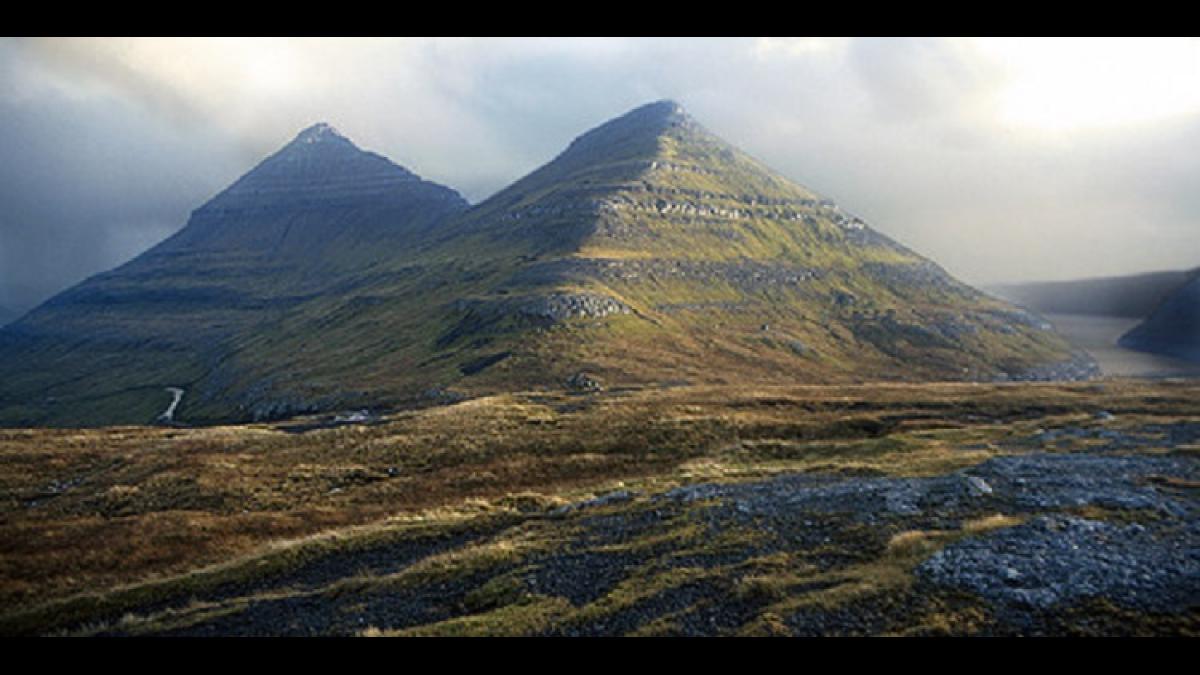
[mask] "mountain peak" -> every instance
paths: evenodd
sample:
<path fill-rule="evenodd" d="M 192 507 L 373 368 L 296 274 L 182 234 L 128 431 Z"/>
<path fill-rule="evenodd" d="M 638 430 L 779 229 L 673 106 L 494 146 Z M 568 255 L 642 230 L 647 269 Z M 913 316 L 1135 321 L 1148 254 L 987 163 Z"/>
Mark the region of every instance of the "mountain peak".
<path fill-rule="evenodd" d="M 643 105 L 633 109 L 612 121 L 623 120 L 636 120 L 659 121 L 669 123 L 687 121 L 691 121 L 691 117 L 680 103 L 670 99 L 661 99 Z"/>
<path fill-rule="evenodd" d="M 267 208 L 302 210 L 339 204 L 362 204 L 366 200 L 408 200 L 418 193 L 459 202 L 462 198 L 453 190 L 425 181 L 407 169 L 378 154 L 362 149 L 327 122 L 319 122 L 304 129 L 283 147 L 265 159 L 202 208 L 223 210 L 246 208 L 257 210 Z"/>
<path fill-rule="evenodd" d="M 538 200 L 557 202 L 538 208 L 583 212 L 610 198 L 622 203 L 632 196 L 612 196 L 632 190 L 643 196 L 656 191 L 662 194 L 695 194 L 698 180 L 706 185 L 705 191 L 767 199 L 779 203 L 790 201 L 816 202 L 820 196 L 777 175 L 705 128 L 675 100 L 663 99 L 640 105 L 579 135 L 557 157 L 490 198 L 463 223 L 472 228 L 494 228 L 511 234 L 510 220 L 491 220 L 494 208 L 509 208 L 536 195 Z M 686 210 L 695 209 L 695 205 L 679 202 L 672 207 Z M 561 231 L 548 240 L 566 242 Z M 639 219 L 637 229 L 643 229 L 648 221 Z M 587 226 L 572 230 L 578 233 L 587 230 Z"/>
<path fill-rule="evenodd" d="M 349 139 L 342 134 L 333 126 L 325 122 L 319 122 L 308 127 L 300 132 L 293 141 L 295 143 L 310 144 L 328 141 L 342 141 L 349 142 Z"/>
<path fill-rule="evenodd" d="M 673 137 L 689 141 L 719 142 L 687 113 L 683 106 L 672 100 L 664 99 L 639 106 L 578 136 L 556 160 L 560 169 L 571 170 L 576 167 L 637 159 L 646 159 L 659 153 L 664 138 Z"/>
<path fill-rule="evenodd" d="M 331 125 L 325 122 L 319 122 L 304 129 L 290 142 L 282 148 L 280 152 L 287 152 L 307 154 L 316 152 L 322 156 L 331 152 L 341 154 L 356 154 L 364 152 L 348 138 Z"/>
<path fill-rule="evenodd" d="M 452 396 L 574 387 L 582 372 L 623 388 L 683 381 L 695 384 L 906 380 L 1075 378 L 1093 375 L 1095 367 L 1035 316 L 975 291 L 824 199 L 766 167 L 692 120 L 678 103 L 667 100 L 642 105 L 579 136 L 565 152 L 473 208 L 451 190 L 420 179 L 381 156 L 358 148 L 327 125 L 313 125 L 192 215 L 184 229 L 138 259 L 65 292 L 0 333 L 0 420 L 129 423 L 154 419 L 166 403 L 162 389 L 187 384 L 188 393 L 175 419 L 212 420 L 263 418 L 340 408 L 385 406 Z"/>
<path fill-rule="evenodd" d="M 614 141 L 642 138 L 656 138 L 676 127 L 699 127 L 678 102 L 664 99 L 643 105 L 598 126 L 578 137 L 573 145 L 584 144 L 594 140 L 610 143 Z"/>

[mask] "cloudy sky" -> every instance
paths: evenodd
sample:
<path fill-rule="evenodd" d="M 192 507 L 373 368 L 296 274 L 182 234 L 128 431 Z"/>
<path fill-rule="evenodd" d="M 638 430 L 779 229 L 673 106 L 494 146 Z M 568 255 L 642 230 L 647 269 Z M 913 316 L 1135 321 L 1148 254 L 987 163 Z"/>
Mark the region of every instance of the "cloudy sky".
<path fill-rule="evenodd" d="M 477 202 L 556 155 L 574 136 L 639 104 L 662 98 L 676 99 L 707 127 L 793 179 L 810 186 L 970 282 L 1068 278 L 1200 266 L 1200 41 L 1183 39 L 612 39 L 1 39 L 0 48 L 0 305 L 23 309 L 88 276 L 127 260 L 183 225 L 189 212 L 304 128 L 326 120 L 357 142 Z"/>

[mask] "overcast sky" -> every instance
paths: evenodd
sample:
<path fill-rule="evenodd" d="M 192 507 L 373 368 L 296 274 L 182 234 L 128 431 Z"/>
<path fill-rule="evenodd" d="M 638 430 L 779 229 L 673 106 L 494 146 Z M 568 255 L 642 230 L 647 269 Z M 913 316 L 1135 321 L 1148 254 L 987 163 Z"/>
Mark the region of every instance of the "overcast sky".
<path fill-rule="evenodd" d="M 121 263 L 183 226 L 188 213 L 312 122 L 328 121 L 360 145 L 479 201 L 556 155 L 574 136 L 639 104 L 666 97 L 679 101 L 704 125 L 786 175 L 826 195 L 969 282 L 1070 278 L 1200 266 L 1200 40 L 744 39 L 18 39 L 2 38 L 0 48 L 0 304 L 23 309 L 84 278 Z"/>

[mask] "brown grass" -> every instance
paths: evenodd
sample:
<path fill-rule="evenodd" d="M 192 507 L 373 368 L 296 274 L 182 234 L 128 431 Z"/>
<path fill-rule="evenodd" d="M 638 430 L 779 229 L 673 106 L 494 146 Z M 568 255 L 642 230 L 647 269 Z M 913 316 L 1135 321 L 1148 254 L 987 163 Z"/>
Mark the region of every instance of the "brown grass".
<path fill-rule="evenodd" d="M 976 384 L 681 387 L 608 392 L 592 395 L 540 392 L 494 396 L 449 406 L 394 414 L 381 423 L 291 434 L 269 424 L 183 429 L 140 427 L 67 430 L 37 429 L 0 430 L 0 605 L 7 613 L 65 596 L 175 575 L 254 553 L 273 543 L 331 530 L 442 511 L 538 511 L 619 486 L 647 489 L 700 480 L 730 480 L 782 471 L 823 470 L 920 475 L 971 465 L 998 452 L 1004 440 L 1059 421 L 1090 425 L 1097 409 L 1115 412 L 1117 425 L 1142 421 L 1200 418 L 1200 385 L 1194 383 L 1113 381 L 1081 384 L 980 385 Z"/>

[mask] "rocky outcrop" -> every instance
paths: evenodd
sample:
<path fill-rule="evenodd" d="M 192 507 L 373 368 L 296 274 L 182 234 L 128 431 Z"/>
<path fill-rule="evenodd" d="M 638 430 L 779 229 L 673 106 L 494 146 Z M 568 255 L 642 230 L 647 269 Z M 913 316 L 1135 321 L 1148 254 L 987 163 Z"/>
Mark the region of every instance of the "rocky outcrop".
<path fill-rule="evenodd" d="M 1102 373 L 1099 366 L 1091 356 L 1080 351 L 1070 359 L 1064 361 L 1013 370 L 996 376 L 994 381 L 1010 381 L 1019 382 L 1042 381 L 1080 381 L 1099 377 Z"/>
<path fill-rule="evenodd" d="M 681 280 L 702 283 L 726 283 L 745 290 L 754 291 L 780 286 L 799 286 L 822 275 L 819 270 L 790 263 L 747 259 L 731 261 L 716 261 L 677 259 L 633 259 L 629 260 L 569 258 L 528 265 L 512 278 L 513 284 L 544 284 L 594 279 L 602 281 Z"/>
<path fill-rule="evenodd" d="M 608 296 L 592 293 L 554 293 L 549 295 L 528 300 L 517 307 L 517 311 L 529 316 L 547 319 L 554 322 L 583 318 L 602 318 L 617 314 L 628 314 L 632 311 L 625 303 Z"/>
<path fill-rule="evenodd" d="M 735 635 L 768 622 L 775 635 L 899 635 L 920 627 L 955 634 L 1001 635 L 1181 633 L 1195 628 L 1196 593 L 1200 590 L 1200 529 L 1195 495 L 1174 486 L 1192 484 L 1200 477 L 1198 461 L 1188 456 L 1035 453 L 995 457 L 964 470 L 914 477 L 803 472 L 726 483 L 700 482 L 658 492 L 619 488 L 565 504 L 534 502 L 516 511 L 467 521 L 435 537 L 418 528 L 407 535 L 366 537 L 357 546 L 312 548 L 289 566 L 258 570 L 245 583 L 179 588 L 136 610 L 137 617 L 162 613 L 150 627 L 167 635 L 352 635 L 369 626 L 399 631 L 459 619 L 483 622 L 498 616 L 535 616 L 539 620 L 481 624 L 485 633 L 611 637 L 653 628 L 673 635 Z M 197 600 L 225 611 L 189 612 L 186 607 Z M 478 556 L 478 550 L 502 543 L 504 555 Z M 107 624 L 115 635 L 138 623 L 114 621 Z M 438 575 L 421 574 L 425 561 L 438 561 Z M 537 604 L 550 599 L 554 611 L 539 614 Z M 361 570 L 368 567 L 376 574 L 362 582 Z M 404 585 L 378 583 L 389 578 L 404 579 Z M 540 545 L 512 545 L 532 539 Z"/>
<path fill-rule="evenodd" d="M 577 372 L 567 379 L 565 383 L 567 388 L 575 391 L 588 392 L 595 392 L 602 391 L 603 387 L 599 380 L 588 374 L 583 372 Z"/>
<path fill-rule="evenodd" d="M 939 266 L 929 260 L 914 263 L 897 264 L 874 262 L 864 263 L 861 268 L 865 274 L 894 290 L 907 290 L 914 289 L 923 293 L 936 292 L 951 292 L 973 298 L 983 295 L 974 289 L 954 279 Z"/>
<path fill-rule="evenodd" d="M 1099 597 L 1116 598 L 1123 605 L 1144 611 L 1171 612 L 1190 608 L 1194 600 L 1192 582 L 1200 573 L 1200 560 L 1196 546 L 1200 533 L 1194 522 L 1186 526 L 1184 547 L 1172 539 L 1164 540 L 1144 525 L 1133 523 L 1124 525 L 1069 516 L 1051 515 L 1037 517 L 1027 524 L 955 544 L 935 554 L 918 568 L 918 574 L 936 584 L 967 590 L 1002 606 L 1004 613 L 1018 613 L 1027 609 L 1046 610 L 1061 605 Z"/>
<path fill-rule="evenodd" d="M 437 337 L 436 344 L 439 348 L 446 348 L 461 341 L 514 332 L 528 326 L 545 327 L 573 320 L 594 320 L 632 313 L 632 309 L 623 302 L 607 295 L 584 292 L 550 292 L 543 294 L 465 299 L 456 300 L 449 308 L 458 318 L 452 327 Z"/>
<path fill-rule="evenodd" d="M 602 318 L 617 314 L 630 314 L 631 310 L 628 305 L 612 297 L 596 293 L 586 293 L 551 292 L 544 295 L 457 300 L 452 307 L 453 311 L 465 313 L 488 321 L 502 318 L 521 317 L 543 320 L 554 323 L 575 319 Z"/>
<path fill-rule="evenodd" d="M 655 310 L 666 314 L 673 314 L 683 312 L 719 312 L 723 313 L 734 312 L 744 312 L 753 309 L 751 303 L 743 301 L 704 301 L 702 302 L 670 303 L 664 303 L 653 306 Z"/>

